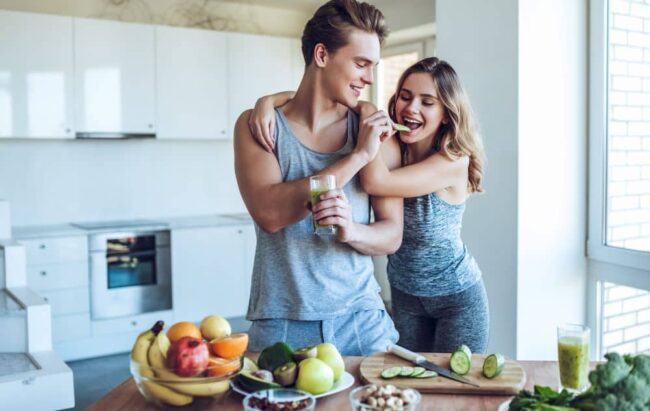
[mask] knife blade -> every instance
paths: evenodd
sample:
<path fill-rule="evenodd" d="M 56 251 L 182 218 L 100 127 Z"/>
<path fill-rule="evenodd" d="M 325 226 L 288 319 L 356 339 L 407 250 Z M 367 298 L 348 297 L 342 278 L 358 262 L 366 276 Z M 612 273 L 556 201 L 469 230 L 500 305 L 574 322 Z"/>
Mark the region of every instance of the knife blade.
<path fill-rule="evenodd" d="M 417 365 L 429 370 L 433 371 L 446 378 L 448 378 L 458 382 L 480 388 L 478 384 L 472 382 L 456 373 L 439 366 L 429 361 L 423 356 L 413 352 L 403 347 L 396 345 L 389 345 L 387 348 L 387 352 L 394 354 L 401 358 L 405 359 L 412 362 Z"/>

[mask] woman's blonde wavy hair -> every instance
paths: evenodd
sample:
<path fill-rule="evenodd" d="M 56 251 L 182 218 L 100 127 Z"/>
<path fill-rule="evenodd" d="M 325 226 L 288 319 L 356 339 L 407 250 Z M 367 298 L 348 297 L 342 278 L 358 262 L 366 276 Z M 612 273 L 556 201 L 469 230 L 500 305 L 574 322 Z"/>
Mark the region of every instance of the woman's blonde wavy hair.
<path fill-rule="evenodd" d="M 419 61 L 408 68 L 400 77 L 395 94 L 389 100 L 388 109 L 391 119 L 396 122 L 395 104 L 406 78 L 410 75 L 416 73 L 427 73 L 431 75 L 438 93 L 438 98 L 445 108 L 445 118 L 448 120 L 446 124 L 442 123 L 434 136 L 431 154 L 440 153 L 451 160 L 465 155 L 469 156 L 468 177 L 468 193 L 483 192 L 481 184 L 485 159 L 484 150 L 480 136 L 475 129 L 472 120 L 471 107 L 455 70 L 446 62 L 434 57 L 430 57 Z M 407 146 L 400 141 L 403 160 Z"/>

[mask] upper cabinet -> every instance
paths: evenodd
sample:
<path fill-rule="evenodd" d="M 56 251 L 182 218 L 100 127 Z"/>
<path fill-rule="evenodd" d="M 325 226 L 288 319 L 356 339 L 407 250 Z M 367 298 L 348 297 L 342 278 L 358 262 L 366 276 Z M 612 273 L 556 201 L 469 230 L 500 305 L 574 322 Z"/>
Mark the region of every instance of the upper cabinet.
<path fill-rule="evenodd" d="M 300 52 L 300 44 L 297 40 L 284 38 L 234 33 L 229 33 L 228 62 L 231 69 L 229 74 L 228 91 L 230 106 L 230 115 L 231 133 L 238 117 L 246 109 L 253 108 L 257 99 L 265 95 L 288 90 L 296 90 L 302 76 L 302 70 L 304 66 Z"/>
<path fill-rule="evenodd" d="M 43 138 L 74 138 L 73 95 L 73 64 L 72 31 L 73 19 L 69 17 L 54 16 L 5 11 L 0 11 L 0 137 Z"/>
<path fill-rule="evenodd" d="M 76 132 L 82 136 L 86 133 L 129 134 L 155 134 L 155 26 L 120 22 L 74 18 L 75 79 L 75 116 Z"/>
<path fill-rule="evenodd" d="M 231 133 L 228 126 L 227 61 L 227 37 L 226 33 L 204 30 L 157 26 L 156 31 L 157 138 L 218 139 L 229 138 Z"/>

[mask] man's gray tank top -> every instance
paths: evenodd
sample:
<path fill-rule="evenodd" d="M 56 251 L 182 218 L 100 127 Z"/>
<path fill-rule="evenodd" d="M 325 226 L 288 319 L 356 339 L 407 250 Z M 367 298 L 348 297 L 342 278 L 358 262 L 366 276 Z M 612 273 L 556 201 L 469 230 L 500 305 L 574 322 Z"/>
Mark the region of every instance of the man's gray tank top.
<path fill-rule="evenodd" d="M 332 236 L 322 236 L 313 234 L 312 217 L 310 213 L 306 218 L 272 234 L 266 233 L 256 224 L 257 241 L 247 319 L 252 320 L 279 318 L 298 320 L 324 320 L 355 312 L 372 309 L 385 309 L 379 294 L 380 288 L 373 275 L 373 263 L 370 256 L 363 255 L 348 245 L 339 242 Z M 317 152 L 303 145 L 293 133 L 281 109 L 276 109 L 275 153 L 280 167 L 283 181 L 291 181 L 314 175 L 327 166 L 343 158 L 354 149 L 358 127 L 358 116 L 348 110 L 347 127 L 347 140 L 343 147 L 332 153 Z M 358 176 L 355 176 L 343 189 L 352 208 L 354 222 L 368 224 L 370 219 L 370 200 L 368 195 L 362 191 Z"/>
<path fill-rule="evenodd" d="M 404 199 L 404 223 L 403 240 L 401 246 L 395 254 L 389 256 L 387 271 L 391 285 L 403 292 L 420 297 L 431 297 L 452 295 L 467 289 L 481 279 L 481 271 L 461 239 L 462 218 L 465 208 L 465 203 L 458 205 L 450 204 L 431 193 L 423 196 Z"/>

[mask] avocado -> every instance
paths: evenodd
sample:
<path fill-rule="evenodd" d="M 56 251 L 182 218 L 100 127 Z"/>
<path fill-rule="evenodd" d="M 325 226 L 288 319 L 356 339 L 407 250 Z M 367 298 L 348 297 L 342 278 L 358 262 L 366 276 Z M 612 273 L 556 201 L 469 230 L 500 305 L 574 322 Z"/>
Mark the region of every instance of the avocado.
<path fill-rule="evenodd" d="M 242 371 L 247 371 L 254 372 L 259 370 L 259 368 L 255 362 L 255 361 L 250 358 L 246 357 L 244 357 Z"/>
<path fill-rule="evenodd" d="M 286 342 L 277 342 L 277 343 L 264 349 L 260 354 L 257 364 L 258 364 L 259 368 L 273 372 L 276 368 L 293 361 L 293 350 Z"/>
<path fill-rule="evenodd" d="M 266 389 L 279 388 L 282 386 L 276 383 L 267 381 L 252 374 L 252 372 L 247 370 L 242 370 L 237 376 L 237 381 L 242 388 L 247 391 L 250 392 Z"/>

